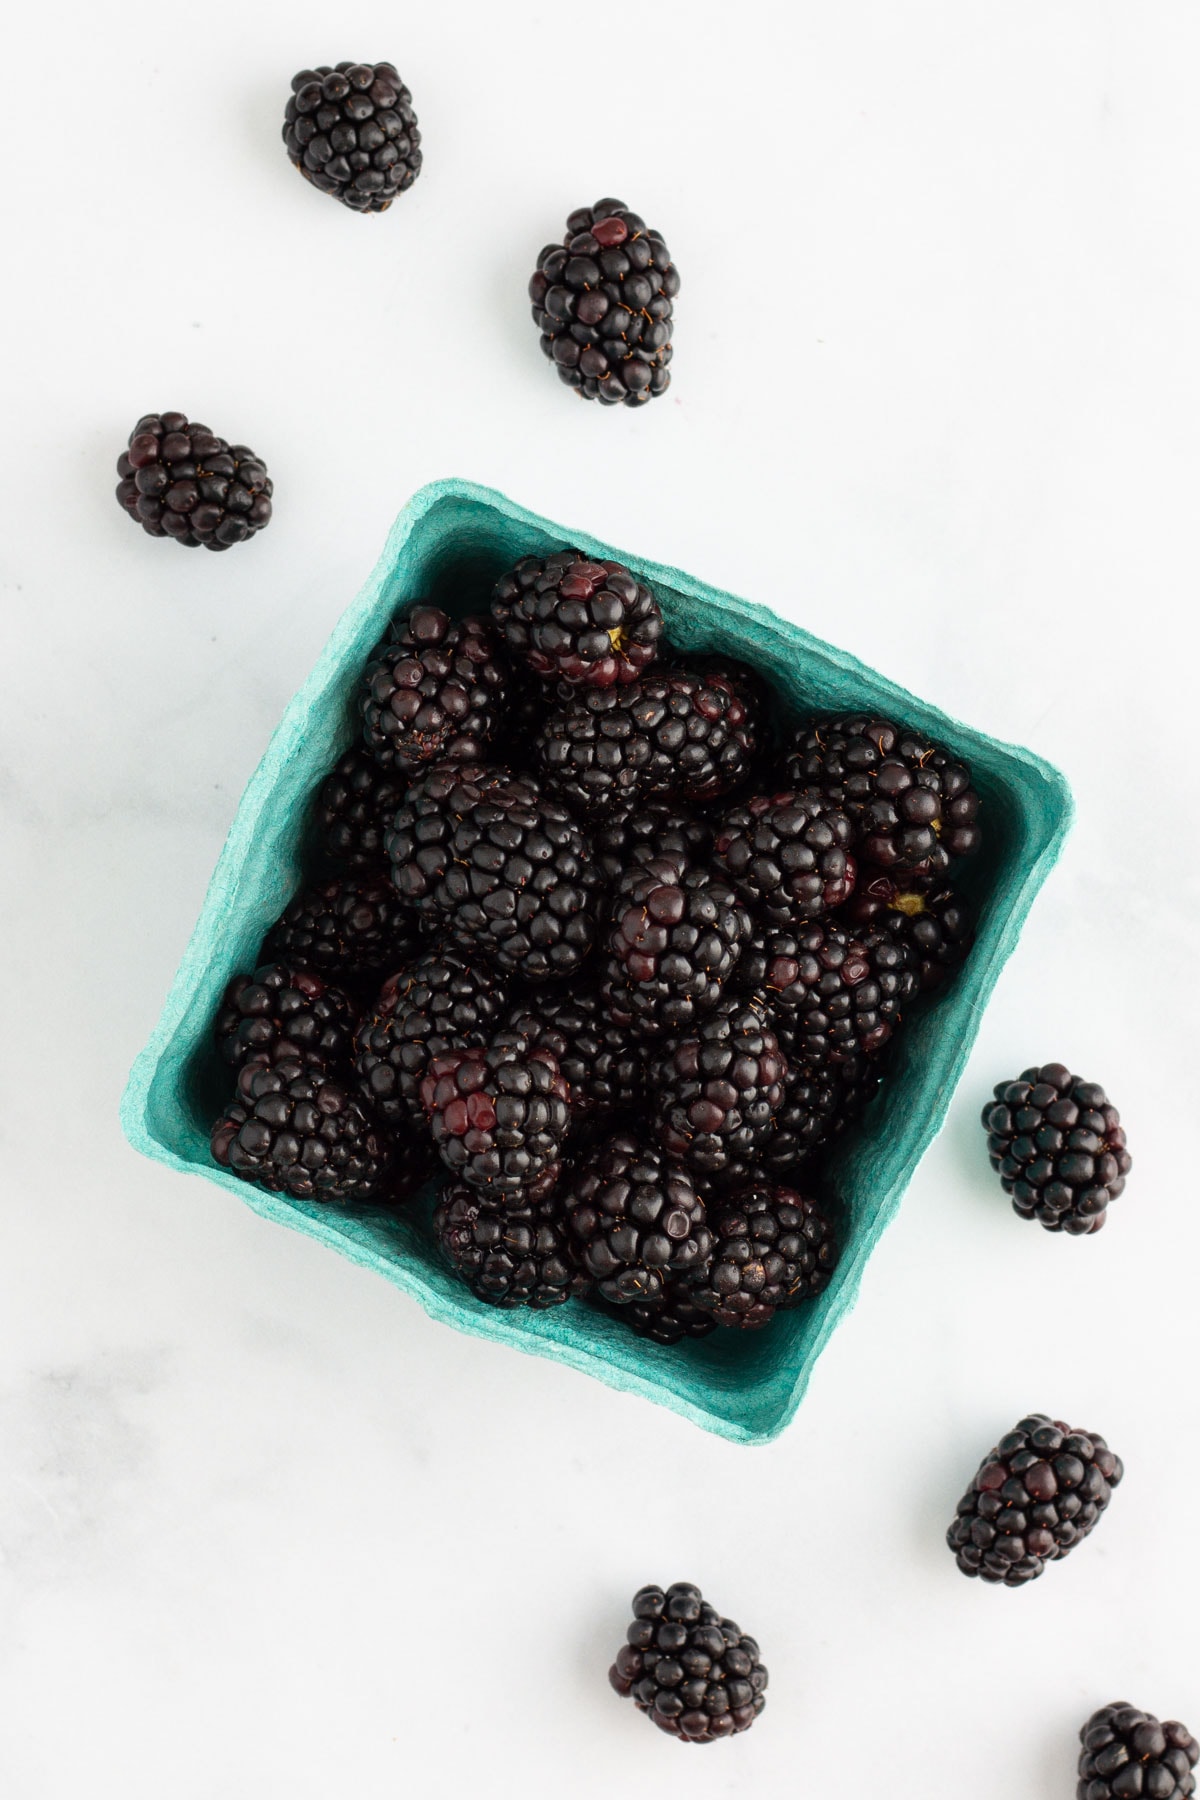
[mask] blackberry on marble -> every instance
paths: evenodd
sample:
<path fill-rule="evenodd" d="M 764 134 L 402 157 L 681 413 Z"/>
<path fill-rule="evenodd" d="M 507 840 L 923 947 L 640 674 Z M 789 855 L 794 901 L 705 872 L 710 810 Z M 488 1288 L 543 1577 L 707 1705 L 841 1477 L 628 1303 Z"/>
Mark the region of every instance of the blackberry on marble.
<path fill-rule="evenodd" d="M 1100 1085 L 1084 1081 L 1060 1063 L 1028 1068 L 1017 1081 L 998 1084 L 982 1115 L 990 1159 L 1019 1216 L 1036 1220 L 1047 1230 L 1086 1236 L 1100 1230 L 1106 1222 L 1108 1205 L 1120 1196 L 1132 1165 L 1119 1115 Z"/>
<path fill-rule="evenodd" d="M 725 998 L 695 1022 L 685 1034 L 669 1039 L 650 1065 L 648 1085 L 654 1108 L 658 1139 L 667 1154 L 704 1173 L 714 1175 L 754 1157 L 771 1136 L 784 1097 L 787 1066 L 763 999 L 754 996 Z"/>
<path fill-rule="evenodd" d="M 360 1100 L 318 1065 L 307 1060 L 248 1061 L 239 1072 L 236 1096 L 213 1126 L 210 1149 L 215 1160 L 241 1178 L 295 1199 L 338 1203 L 366 1201 L 378 1196 L 385 1184 L 390 1157 L 390 1141 Z"/>
<path fill-rule="evenodd" d="M 816 791 L 759 795 L 728 811 L 717 827 L 713 856 L 763 922 L 783 928 L 813 919 L 844 905 L 855 889 L 856 863 L 849 847 L 854 836 L 848 815 Z"/>
<path fill-rule="evenodd" d="M 419 1087 L 433 1058 L 446 1052 L 483 1046 L 500 1021 L 505 1003 L 505 985 L 490 965 L 453 944 L 441 944 L 390 975 L 359 1025 L 355 1040 L 355 1067 L 360 1089 L 385 1123 L 426 1129 L 427 1123 Z"/>
<path fill-rule="evenodd" d="M 345 61 L 300 71 L 292 80 L 282 133 L 290 161 L 315 188 L 359 213 L 380 213 L 415 182 L 422 165 L 421 137 L 409 90 L 390 61 L 372 64 Z"/>
<path fill-rule="evenodd" d="M 662 614 L 650 590 L 619 562 L 593 560 L 577 550 L 562 550 L 543 560 L 528 556 L 500 580 L 493 594 L 490 611 L 510 654 L 544 679 L 604 688 L 632 683 L 655 658 L 663 629 Z"/>
<path fill-rule="evenodd" d="M 185 546 L 221 551 L 253 537 L 271 521 L 273 485 L 263 461 L 244 444 L 231 444 L 179 411 L 143 415 L 130 434 L 127 448 L 118 459 L 117 501 L 150 536 L 171 538 Z"/>
<path fill-rule="evenodd" d="M 347 875 L 301 889 L 266 936 L 262 949 L 264 957 L 310 968 L 342 982 L 358 981 L 407 960 L 419 950 L 415 916 L 403 903 L 386 875 L 355 871 Z"/>
<path fill-rule="evenodd" d="M 688 1172 L 627 1132 L 617 1133 L 580 1161 L 563 1183 L 562 1202 L 575 1252 L 603 1298 L 615 1304 L 662 1298 L 673 1280 L 699 1277 L 707 1267 L 712 1247 L 705 1207 Z"/>
<path fill-rule="evenodd" d="M 615 886 L 601 990 L 615 1023 L 647 1037 L 682 1033 L 716 1005 L 752 932 L 751 916 L 729 883 L 706 869 L 685 866 L 681 858 L 666 855 L 632 867 Z"/>
<path fill-rule="evenodd" d="M 486 1045 L 445 1051 L 431 1058 L 419 1088 L 437 1152 L 454 1177 L 517 1209 L 560 1163 L 569 1120 L 568 1088 L 553 1054 L 518 1032 L 497 1033 Z"/>
<path fill-rule="evenodd" d="M 478 760 L 498 729 L 507 701 L 509 678 L 497 635 L 489 620 L 472 616 L 456 621 L 437 608 L 421 603 L 393 622 L 386 637 L 370 653 L 359 699 L 365 746 L 384 770 L 404 772 L 441 759 Z"/>
<path fill-rule="evenodd" d="M 685 1742 L 706 1743 L 747 1730 L 763 1710 L 768 1676 L 757 1642 L 705 1601 L 699 1588 L 687 1583 L 675 1583 L 666 1590 L 651 1585 L 634 1595 L 633 1620 L 608 1676 L 617 1694 L 633 1698 L 636 1706 L 659 1728 Z"/>
<path fill-rule="evenodd" d="M 251 974 L 238 974 L 228 984 L 214 1022 L 214 1037 L 223 1059 L 236 1070 L 250 1060 L 283 1061 L 309 1060 L 333 1068 L 348 1060 L 355 1014 L 352 1002 L 344 992 L 313 970 L 280 962 L 260 966 Z"/>
<path fill-rule="evenodd" d="M 1080 1730 L 1081 1750 L 1078 1767 L 1077 1800 L 1177 1800 L 1190 1800 L 1196 1793 L 1195 1767 L 1200 1759 L 1200 1745 L 1183 1724 L 1173 1720 L 1163 1721 L 1120 1700 L 1098 1709 Z"/>

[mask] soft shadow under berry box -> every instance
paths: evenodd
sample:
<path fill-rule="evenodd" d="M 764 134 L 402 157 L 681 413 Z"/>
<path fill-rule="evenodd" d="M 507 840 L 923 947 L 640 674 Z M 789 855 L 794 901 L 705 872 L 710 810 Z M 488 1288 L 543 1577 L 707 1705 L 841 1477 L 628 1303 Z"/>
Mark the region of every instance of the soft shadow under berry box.
<path fill-rule="evenodd" d="M 422 488 L 399 515 L 378 565 L 335 629 L 310 677 L 292 700 L 246 790 L 213 876 L 200 917 L 154 1032 L 133 1068 L 122 1105 L 122 1124 L 134 1148 L 174 1168 L 203 1175 L 274 1221 L 302 1231 L 387 1278 L 444 1323 L 562 1363 L 654 1400 L 734 1442 L 763 1443 L 777 1435 L 793 1416 L 824 1345 L 857 1296 L 867 1259 L 896 1210 L 920 1158 L 941 1126 L 991 990 L 1068 830 L 1073 805 L 1063 776 L 1029 751 L 1006 745 L 958 723 L 854 659 L 766 609 L 528 513 L 498 493 L 455 479 Z M 477 1300 L 441 1261 L 430 1236 L 428 1203 L 390 1215 L 295 1201 L 248 1185 L 212 1162 L 208 1137 L 228 1084 L 212 1042 L 213 1015 L 230 976 L 254 967 L 261 939 L 299 884 L 312 791 L 356 733 L 355 694 L 367 655 L 396 611 L 422 596 L 454 614 L 485 610 L 495 579 L 527 554 L 541 557 L 567 546 L 626 564 L 655 590 L 671 641 L 687 651 L 727 654 L 758 666 L 794 713 L 858 710 L 892 717 L 942 742 L 969 763 L 984 804 L 985 846 L 962 883 L 977 909 L 977 941 L 953 984 L 919 1003 L 899 1035 L 888 1078 L 858 1125 L 839 1142 L 827 1169 L 842 1206 L 844 1248 L 833 1281 L 822 1295 L 759 1332 L 728 1332 L 670 1347 L 639 1339 L 599 1311 L 574 1303 L 543 1312 L 497 1309 Z"/>

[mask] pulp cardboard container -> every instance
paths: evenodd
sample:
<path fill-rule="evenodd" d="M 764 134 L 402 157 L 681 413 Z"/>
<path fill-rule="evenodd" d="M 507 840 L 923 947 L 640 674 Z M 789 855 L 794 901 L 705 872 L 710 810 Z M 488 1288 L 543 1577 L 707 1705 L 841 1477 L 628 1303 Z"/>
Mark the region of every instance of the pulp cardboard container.
<path fill-rule="evenodd" d="M 447 1325 L 552 1359 L 669 1407 L 709 1430 L 742 1444 L 768 1442 L 791 1420 L 830 1332 L 853 1306 L 868 1257 L 896 1210 L 921 1156 L 941 1126 L 991 990 L 1068 830 L 1073 805 L 1063 776 L 1029 751 L 1003 744 L 957 722 L 854 659 L 766 609 L 529 513 L 500 494 L 454 479 L 424 487 L 400 513 L 375 571 L 339 622 L 309 678 L 292 700 L 246 789 L 161 1017 L 131 1073 L 121 1111 L 125 1133 L 136 1150 L 217 1184 L 266 1217 L 306 1233 L 387 1279 Z M 570 545 L 629 565 L 657 593 L 671 641 L 692 652 L 726 652 L 760 667 L 794 711 L 867 710 L 896 718 L 942 741 L 969 762 L 984 802 L 985 848 L 963 877 L 978 910 L 978 940 L 963 970 L 945 992 L 918 1004 L 900 1031 L 889 1078 L 857 1127 L 837 1147 L 829 1168 L 844 1207 L 845 1245 L 833 1282 L 821 1297 L 757 1333 L 719 1332 L 699 1342 L 666 1348 L 639 1339 L 599 1312 L 576 1302 L 544 1312 L 499 1310 L 479 1302 L 443 1265 L 431 1240 L 427 1202 L 401 1216 L 350 1211 L 265 1193 L 213 1164 L 208 1131 L 228 1091 L 228 1075 L 212 1047 L 210 1022 L 230 976 L 254 967 L 261 939 L 301 881 L 308 810 L 315 787 L 356 733 L 355 694 L 366 657 L 394 612 L 421 596 L 454 613 L 485 610 L 493 581 L 526 554 L 544 555 Z"/>

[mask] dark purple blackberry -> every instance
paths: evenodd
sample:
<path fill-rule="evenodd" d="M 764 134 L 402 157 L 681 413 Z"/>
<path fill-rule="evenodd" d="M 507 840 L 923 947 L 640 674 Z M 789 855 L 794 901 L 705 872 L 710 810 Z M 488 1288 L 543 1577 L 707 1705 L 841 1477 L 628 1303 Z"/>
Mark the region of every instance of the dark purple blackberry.
<path fill-rule="evenodd" d="M 631 1301 L 621 1305 L 604 1304 L 601 1308 L 607 1316 L 616 1319 L 639 1337 L 668 1346 L 708 1336 L 718 1328 L 712 1314 L 701 1311 L 695 1304 L 686 1280 L 668 1281 L 657 1299 Z"/>
<path fill-rule="evenodd" d="M 578 550 L 565 550 L 542 560 L 528 556 L 498 583 L 491 600 L 492 615 L 512 656 L 528 665 L 542 678 L 604 688 L 632 683 L 654 658 L 662 635 L 662 614 L 650 590 L 619 562 L 591 560 Z"/>
<path fill-rule="evenodd" d="M 357 1030 L 354 1062 L 361 1090 L 385 1123 L 426 1129 L 427 1122 L 420 1098 L 420 1085 L 432 1058 L 450 1051 L 482 1046 L 499 1022 L 505 1001 L 505 988 L 493 968 L 452 945 L 441 945 L 390 975 Z"/>
<path fill-rule="evenodd" d="M 702 868 L 684 868 L 681 859 L 661 857 L 631 868 L 616 886 L 601 989 L 615 1023 L 647 1036 L 683 1033 L 717 1004 L 753 929 L 748 911 L 725 879 Z"/>
<path fill-rule="evenodd" d="M 571 1257 L 555 1203 L 545 1200 L 525 1211 L 516 1211 L 491 1203 L 477 1188 L 449 1185 L 442 1190 L 433 1217 L 434 1232 L 443 1254 L 480 1300 L 501 1307 L 524 1306 L 540 1310 L 561 1304 L 588 1286 Z"/>
<path fill-rule="evenodd" d="M 728 1195 L 721 1203 L 710 1202 L 709 1218 L 714 1240 L 712 1260 L 707 1273 L 689 1286 L 691 1300 L 723 1327 L 756 1329 L 768 1324 L 778 1309 L 793 1307 L 820 1294 L 828 1285 L 837 1262 L 838 1248 L 829 1213 L 816 1200 L 795 1190 L 759 1179 Z"/>
<path fill-rule="evenodd" d="M 814 791 L 757 796 L 727 812 L 716 829 L 713 858 L 764 922 L 783 928 L 816 918 L 845 904 L 854 890 L 857 868 L 849 849 L 853 834 L 849 818 L 842 810 Z"/>
<path fill-rule="evenodd" d="M 357 981 L 407 961 L 420 950 L 414 914 L 402 903 L 387 875 L 357 872 L 301 889 L 266 936 L 262 952 L 264 958 L 306 967 L 341 981 Z"/>
<path fill-rule="evenodd" d="M 348 996 L 310 969 L 275 962 L 234 977 L 227 987 L 213 1027 L 216 1044 L 225 1061 L 238 1070 L 249 1060 L 288 1061 L 307 1059 L 333 1068 L 348 1060 L 355 1012 Z"/>
<path fill-rule="evenodd" d="M 953 859 L 975 853 L 982 841 L 977 819 L 980 803 L 968 768 L 942 747 L 912 731 L 865 713 L 809 721 L 797 727 L 786 769 L 795 788 L 816 787 L 849 815 L 857 833 L 854 847 L 859 860 L 898 874 L 940 875 Z"/>
<path fill-rule="evenodd" d="M 611 818 L 605 817 L 594 824 L 591 835 L 597 862 L 605 881 L 612 886 L 633 864 L 643 864 L 661 855 L 682 856 L 687 864 L 703 864 L 707 862 L 712 846 L 712 829 L 706 822 L 674 803 L 649 801 Z"/>
<path fill-rule="evenodd" d="M 569 1175 L 560 1194 L 577 1257 L 594 1280 L 602 1297 L 615 1304 L 661 1298 L 672 1278 L 693 1278 L 706 1270 L 712 1245 L 703 1203 L 688 1172 L 627 1133 L 618 1133 L 581 1161 Z"/>
<path fill-rule="evenodd" d="M 518 1207 L 560 1161 L 569 1120 L 568 1089 L 553 1054 L 517 1032 L 500 1032 L 486 1046 L 452 1050 L 431 1058 L 419 1090 L 437 1151 L 453 1176 L 488 1193 L 496 1201 Z"/>
<path fill-rule="evenodd" d="M 215 1160 L 241 1178 L 297 1199 L 325 1202 L 365 1201 L 377 1196 L 386 1183 L 390 1148 L 388 1140 L 362 1103 L 315 1063 L 295 1061 L 245 1063 L 239 1074 L 236 1097 L 213 1127 L 210 1146 Z"/>
<path fill-rule="evenodd" d="M 608 1677 L 616 1693 L 629 1698 L 662 1730 L 688 1742 L 705 1743 L 746 1730 L 763 1710 L 768 1677 L 757 1642 L 703 1600 L 700 1590 L 689 1583 L 675 1583 L 665 1591 L 650 1585 L 633 1596 L 633 1621 Z"/>
<path fill-rule="evenodd" d="M 357 868 L 376 870 L 386 864 L 385 838 L 395 814 L 403 802 L 409 778 L 406 774 L 390 775 L 363 749 L 353 748 L 346 752 L 319 788 L 315 805 L 315 824 L 320 847 L 333 859 Z"/>
<path fill-rule="evenodd" d="M 1017 1081 L 998 1084 L 982 1115 L 990 1159 L 1019 1216 L 1037 1220 L 1048 1230 L 1083 1236 L 1100 1230 L 1106 1221 L 1108 1204 L 1122 1194 L 1132 1164 L 1117 1109 L 1110 1104 L 1103 1088 L 1071 1074 L 1065 1065 L 1052 1063 L 1026 1070 Z"/>
<path fill-rule="evenodd" d="M 1040 1413 L 1024 1417 L 985 1458 L 958 1508 L 946 1538 L 963 1574 L 1017 1587 L 1041 1575 L 1048 1564 L 1061 1558 L 1091 1532 L 1123 1476 L 1123 1464 L 1099 1435 L 1077 1431 Z"/>
<path fill-rule="evenodd" d="M 411 782 L 384 836 L 393 883 L 404 900 L 415 908 L 428 928 L 443 926 L 443 909 L 439 899 L 440 884 L 454 858 L 454 835 L 464 815 L 483 795 L 514 780 L 507 770 L 494 765 L 448 761 L 432 764 Z"/>
<path fill-rule="evenodd" d="M 271 521 L 273 485 L 262 461 L 246 445 L 232 445 L 180 412 L 143 415 L 130 435 L 127 450 L 119 456 L 117 498 L 124 509 L 149 535 L 172 538 L 186 546 L 222 551 L 255 535 Z"/>
<path fill-rule="evenodd" d="M 417 179 L 422 163 L 421 140 L 411 94 L 391 62 L 373 64 L 342 62 L 301 71 L 292 80 L 282 134 L 290 160 L 313 186 L 356 212 L 382 212 Z"/>
<path fill-rule="evenodd" d="M 815 1151 L 837 1136 L 859 1116 L 880 1085 L 886 1052 L 868 1058 L 862 1054 L 837 1063 L 808 1058 L 789 1068 L 784 1087 L 784 1097 L 772 1131 L 757 1157 L 763 1171 L 784 1179 L 802 1167 Z"/>
<path fill-rule="evenodd" d="M 764 992 L 774 1014 L 779 1038 L 790 1061 L 837 1062 L 876 1054 L 889 1039 L 905 1008 L 919 990 L 916 953 L 877 924 L 847 931 L 827 921 L 815 921 L 789 932 L 772 931 L 757 937 L 744 954 L 737 976 L 741 987 Z"/>
<path fill-rule="evenodd" d="M 657 1136 L 666 1153 L 707 1174 L 719 1174 L 733 1163 L 751 1160 L 769 1138 L 784 1097 L 787 1066 L 764 1001 L 757 996 L 727 997 L 680 1036 L 669 1039 L 650 1065 L 648 1085 L 655 1113 Z"/>
<path fill-rule="evenodd" d="M 1080 1731 L 1081 1749 L 1078 1768 L 1077 1800 L 1188 1800 L 1196 1793 L 1195 1767 L 1200 1759 L 1200 1745 L 1184 1725 L 1175 1720 L 1161 1722 L 1154 1716 L 1118 1700 L 1096 1711 Z"/>
<path fill-rule="evenodd" d="M 643 1063 L 639 1044 L 613 1022 L 596 988 L 571 984 L 567 988 L 543 987 L 519 1000 L 508 1017 L 507 1028 L 521 1032 L 553 1053 L 568 1085 L 572 1127 L 592 1127 L 615 1114 L 627 1118 L 640 1108 L 644 1084 Z"/>
<path fill-rule="evenodd" d="M 455 621 L 433 606 L 419 605 L 392 623 L 388 636 L 371 651 L 361 691 L 360 702 L 365 746 L 384 770 L 414 770 L 439 759 L 478 760 L 497 730 L 506 705 L 509 677 L 491 621 L 476 616 Z"/>
<path fill-rule="evenodd" d="M 921 989 L 927 992 L 939 986 L 965 959 L 975 938 L 971 913 L 965 901 L 947 885 L 876 875 L 859 883 L 842 916 L 849 926 L 877 921 L 887 927 L 893 936 L 908 944 L 917 954 Z"/>
<path fill-rule="evenodd" d="M 670 381 L 672 302 L 679 289 L 679 277 L 662 237 L 619 201 L 609 197 L 569 215 L 563 244 L 546 246 L 528 286 L 534 320 L 540 331 L 543 352 L 554 362 L 561 379 L 581 396 L 608 404 L 640 405 L 665 391 Z"/>

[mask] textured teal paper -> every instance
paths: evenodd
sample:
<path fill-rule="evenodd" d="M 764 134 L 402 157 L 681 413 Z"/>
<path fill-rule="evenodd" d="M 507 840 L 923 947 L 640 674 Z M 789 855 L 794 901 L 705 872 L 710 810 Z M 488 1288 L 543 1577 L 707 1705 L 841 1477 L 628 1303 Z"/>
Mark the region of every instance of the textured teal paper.
<path fill-rule="evenodd" d="M 962 726 L 839 650 L 765 609 L 525 511 L 496 492 L 455 479 L 423 487 L 399 515 L 371 578 L 341 618 L 309 679 L 293 698 L 243 796 L 194 931 L 155 1030 L 132 1070 L 122 1104 L 122 1127 L 136 1150 L 226 1187 L 260 1214 L 312 1236 L 413 1295 L 429 1314 L 457 1328 L 566 1363 L 617 1388 L 647 1396 L 732 1441 L 762 1444 L 777 1435 L 794 1415 L 822 1347 L 856 1299 L 867 1258 L 896 1211 L 918 1162 L 942 1124 L 991 990 L 1069 828 L 1073 804 L 1064 778 L 1043 760 Z M 627 564 L 652 586 L 662 605 L 671 640 L 692 651 L 724 651 L 760 666 L 795 710 L 868 709 L 899 718 L 948 744 L 969 761 L 985 803 L 986 846 L 968 882 L 980 910 L 978 942 L 955 984 L 906 1020 L 890 1079 L 830 1168 L 844 1207 L 845 1248 L 832 1285 L 819 1300 L 759 1333 L 721 1332 L 698 1343 L 668 1348 L 641 1341 L 601 1314 L 577 1303 L 542 1313 L 493 1309 L 477 1301 L 442 1265 L 429 1238 L 427 1205 L 406 1217 L 350 1213 L 263 1193 L 212 1164 L 208 1129 L 225 1094 L 225 1075 L 210 1044 L 210 1020 L 231 975 L 253 967 L 260 940 L 299 883 L 312 789 L 355 734 L 354 696 L 365 659 L 393 612 L 420 596 L 456 613 L 484 610 L 494 579 L 521 558 L 570 546 Z"/>

